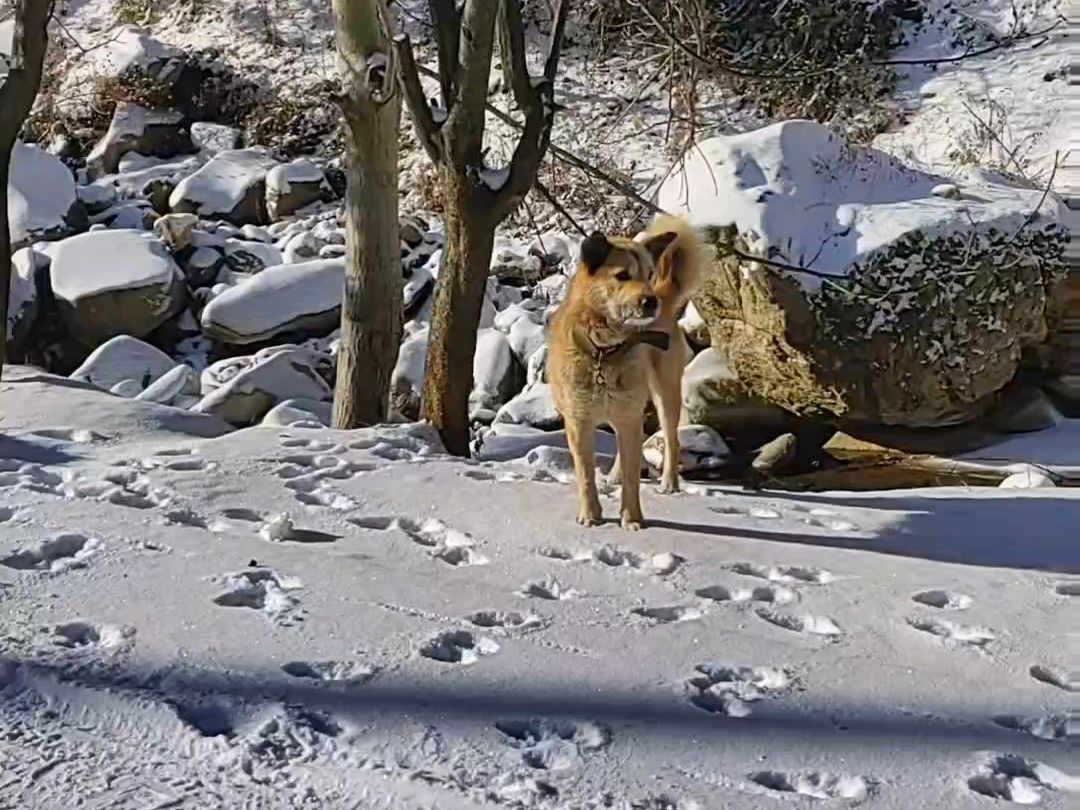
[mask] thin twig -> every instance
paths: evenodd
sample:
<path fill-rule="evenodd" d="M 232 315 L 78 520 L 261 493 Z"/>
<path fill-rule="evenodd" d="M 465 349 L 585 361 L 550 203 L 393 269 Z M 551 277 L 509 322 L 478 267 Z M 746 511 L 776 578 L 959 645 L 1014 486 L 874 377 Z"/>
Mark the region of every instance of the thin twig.
<path fill-rule="evenodd" d="M 578 222 L 557 200 L 543 182 L 537 179 L 534 184 L 535 188 L 540 194 L 554 209 L 559 214 L 568 221 L 581 236 L 586 237 L 589 235 L 585 228 L 581 226 Z"/>

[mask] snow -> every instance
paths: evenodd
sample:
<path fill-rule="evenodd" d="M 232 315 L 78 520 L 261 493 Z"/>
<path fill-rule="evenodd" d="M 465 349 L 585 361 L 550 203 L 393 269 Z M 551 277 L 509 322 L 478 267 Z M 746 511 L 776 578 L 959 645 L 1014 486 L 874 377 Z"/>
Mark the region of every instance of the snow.
<path fill-rule="evenodd" d="M 36 234 L 64 228 L 66 218 L 76 201 L 76 187 L 70 171 L 55 157 L 34 145 L 16 143 L 11 157 L 9 185 L 7 190 L 12 243 L 17 245 L 30 239 Z"/>
<path fill-rule="evenodd" d="M 1079 561 L 1073 536 L 1080 503 L 1069 489 L 787 494 L 698 486 L 679 498 L 643 491 L 646 514 L 656 525 L 636 534 L 576 527 L 573 487 L 527 463 L 468 463 L 447 459 L 415 425 L 341 432 L 320 428 L 251 428 L 206 441 L 138 416 L 181 412 L 49 382 L 13 368 L 0 395 L 5 424 L 0 570 L 5 596 L 3 733 L 12 751 L 4 796 L 17 806 L 62 808 L 74 797 L 126 807 L 254 803 L 268 808 L 295 806 L 314 795 L 327 806 L 499 807 L 515 796 L 527 806 L 580 807 L 601 792 L 612 806 L 763 808 L 793 796 L 843 796 L 879 808 L 978 806 L 982 800 L 968 781 L 1004 770 L 1034 774 L 1022 784 L 1046 806 L 1065 808 L 1075 799 L 1076 764 L 1065 741 L 1043 739 L 1069 711 L 1066 636 Z M 537 779 L 558 787 L 558 802 L 534 800 Z"/>
<path fill-rule="evenodd" d="M 220 151 L 197 171 L 184 179 L 177 185 L 170 197 L 170 205 L 174 210 L 183 202 L 194 204 L 199 215 L 227 214 L 235 209 L 250 192 L 253 186 L 265 180 L 268 172 L 278 164 L 266 150 L 260 148 Z"/>
<path fill-rule="evenodd" d="M 658 204 L 670 213 L 683 214 L 697 227 L 736 224 L 754 252 L 830 275 L 842 275 L 914 230 L 930 238 L 971 231 L 971 223 L 1005 230 L 1018 228 L 1037 207 L 1045 216 L 1057 216 L 1057 203 L 1051 198 L 1044 202 L 1042 191 L 983 181 L 966 184 L 961 202 L 932 194 L 940 179 L 910 168 L 884 153 L 851 145 L 824 126 L 811 121 L 789 120 L 743 134 L 710 138 L 693 149 L 658 192 Z M 810 288 L 819 283 L 812 275 L 798 274 L 800 281 Z"/>
<path fill-rule="evenodd" d="M 321 169 L 309 160 L 303 158 L 299 158 L 289 163 L 278 165 L 271 169 L 266 177 L 267 190 L 282 195 L 290 193 L 293 184 L 301 184 L 322 183 L 326 180 Z"/>
<path fill-rule="evenodd" d="M 90 383 L 105 391 L 126 380 L 136 380 L 140 385 L 140 390 L 149 386 L 172 371 L 177 364 L 168 355 L 150 344 L 129 336 L 123 335 L 111 339 L 97 347 L 83 363 L 70 375 L 71 379 Z"/>
<path fill-rule="evenodd" d="M 242 343 L 264 339 L 303 317 L 329 313 L 340 307 L 344 280 L 344 260 L 316 260 L 297 264 L 279 265 L 264 270 L 245 283 L 229 289 L 210 302 L 202 313 L 203 328 Z"/>
<path fill-rule="evenodd" d="M 57 245 L 52 262 L 52 287 L 57 296 L 71 303 L 110 291 L 131 290 L 153 286 L 168 287 L 173 280 L 181 277 L 180 271 L 167 250 L 152 234 L 134 230 L 108 230 L 83 234 L 66 239 Z"/>
<path fill-rule="evenodd" d="M 11 255 L 11 277 L 9 289 L 6 332 L 7 340 L 12 340 L 15 335 L 15 327 L 24 316 L 34 307 L 38 294 L 35 275 L 40 262 L 32 248 L 24 248 Z"/>

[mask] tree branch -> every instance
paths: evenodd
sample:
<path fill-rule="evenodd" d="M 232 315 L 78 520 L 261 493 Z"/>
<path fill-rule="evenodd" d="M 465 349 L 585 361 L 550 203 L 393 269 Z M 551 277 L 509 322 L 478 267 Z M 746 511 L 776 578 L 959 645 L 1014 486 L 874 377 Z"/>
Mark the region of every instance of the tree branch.
<path fill-rule="evenodd" d="M 456 100 L 447 122 L 447 150 L 460 165 L 481 167 L 482 159 L 483 137 L 485 125 L 485 107 L 488 95 L 490 71 L 494 47 L 495 20 L 498 6 L 494 0 L 467 0 L 461 16 L 460 46 L 458 52 L 458 79 Z"/>
<path fill-rule="evenodd" d="M 543 75 L 548 84 L 554 85 L 561 53 L 565 26 L 568 18 L 569 6 L 568 0 L 559 0 L 554 13 L 552 29 L 550 34 Z"/>
<path fill-rule="evenodd" d="M 398 79 L 412 119 L 417 136 L 429 157 L 434 163 L 440 163 L 445 159 L 439 124 L 436 120 L 424 91 L 420 78 L 420 70 L 416 62 L 410 39 L 406 34 L 401 34 L 394 38 L 393 44 L 398 68 Z"/>
<path fill-rule="evenodd" d="M 456 4 L 456 0 L 429 0 L 429 4 L 438 53 L 439 79 L 443 97 L 443 105 L 447 112 L 451 111 L 457 99 L 459 49 L 460 45 L 460 26 L 461 20 Z"/>

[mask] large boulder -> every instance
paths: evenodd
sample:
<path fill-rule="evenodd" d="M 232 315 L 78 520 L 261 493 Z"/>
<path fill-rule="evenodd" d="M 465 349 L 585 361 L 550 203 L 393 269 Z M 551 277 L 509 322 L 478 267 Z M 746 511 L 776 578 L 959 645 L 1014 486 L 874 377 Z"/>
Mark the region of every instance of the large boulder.
<path fill-rule="evenodd" d="M 86 225 L 86 214 L 78 200 L 74 179 L 68 168 L 56 157 L 36 146 L 16 142 L 11 156 L 7 196 L 12 248 L 20 248 L 37 239 L 58 239 Z"/>
<path fill-rule="evenodd" d="M 224 151 L 216 154 L 196 172 L 185 178 L 175 187 L 169 199 L 170 210 L 179 213 L 193 213 L 208 219 L 224 219 L 239 225 L 251 223 L 260 224 L 268 221 L 265 198 L 267 174 L 278 164 L 267 150 L 259 148 Z"/>
<path fill-rule="evenodd" d="M 301 157 L 289 163 L 276 166 L 266 176 L 266 199 L 267 211 L 270 219 L 276 221 L 288 216 L 302 208 L 316 202 L 333 200 L 334 193 L 321 169 L 309 160 Z"/>
<path fill-rule="evenodd" d="M 781 430 L 791 418 L 780 408 L 755 398 L 732 370 L 717 348 L 710 347 L 699 353 L 686 367 L 682 381 L 683 423 L 705 425 L 727 437 Z"/>
<path fill-rule="evenodd" d="M 122 335 L 113 338 L 98 346 L 82 364 L 70 375 L 71 379 L 92 384 L 103 390 L 111 390 L 125 381 L 134 381 L 141 391 L 149 388 L 157 381 L 165 377 L 177 367 L 177 363 L 159 349 L 133 337 Z"/>
<path fill-rule="evenodd" d="M 845 142 L 826 127 L 807 121 L 788 121 L 742 135 L 709 139 L 687 154 L 684 165 L 659 190 L 660 207 L 685 216 L 702 230 L 713 269 L 695 301 L 713 342 L 752 395 L 804 417 L 925 428 L 961 423 L 980 415 L 1015 374 L 1023 350 L 1046 339 L 1048 292 L 1061 276 L 1064 233 L 1056 226 L 1057 200 L 1039 190 L 983 181 L 959 188 L 959 197 L 939 195 L 941 179 L 909 168 L 892 157 Z M 731 247 L 803 270 L 782 270 L 738 258 Z"/>
<path fill-rule="evenodd" d="M 147 109 L 131 102 L 121 102 L 117 106 L 108 130 L 87 157 L 87 171 L 94 177 L 115 173 L 119 170 L 120 160 L 124 155 L 133 152 L 162 158 L 166 158 L 195 151 L 190 132 L 189 123 L 180 111 L 169 109 Z"/>
<path fill-rule="evenodd" d="M 304 399 L 329 402 L 333 395 L 332 389 L 314 369 L 297 356 L 296 352 L 284 351 L 266 357 L 244 369 L 222 386 L 208 393 L 192 410 L 196 412 L 216 416 L 234 425 L 243 426 L 257 423 L 277 404 L 292 399 Z"/>
<path fill-rule="evenodd" d="M 145 337 L 182 310 L 186 299 L 182 274 L 164 245 L 150 234 L 132 230 L 107 230 L 88 233 L 66 239 L 55 247 L 51 268 L 52 288 L 61 313 L 73 337 L 92 348 L 117 335 L 128 335 L 139 338 Z"/>
<path fill-rule="evenodd" d="M 280 265 L 268 268 L 244 283 L 226 290 L 207 304 L 201 315 L 202 329 L 205 336 L 219 342 L 232 345 L 244 345 L 264 342 L 277 335 L 296 333 L 326 334 L 339 324 L 344 278 L 344 260 L 320 260 L 295 264 Z"/>

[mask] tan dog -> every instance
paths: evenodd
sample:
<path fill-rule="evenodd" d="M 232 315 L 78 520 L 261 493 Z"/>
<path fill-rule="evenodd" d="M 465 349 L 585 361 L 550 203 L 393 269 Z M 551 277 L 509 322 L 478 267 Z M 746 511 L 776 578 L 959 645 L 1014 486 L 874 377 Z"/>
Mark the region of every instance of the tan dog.
<path fill-rule="evenodd" d="M 699 283 L 699 245 L 688 223 L 669 217 L 660 217 L 639 241 L 594 233 L 582 243 L 580 267 L 570 283 L 569 294 L 552 319 L 547 371 L 557 407 L 563 416 L 574 461 L 579 501 L 578 523 L 587 526 L 600 525 L 602 516 L 595 479 L 595 428 L 606 421 L 616 431 L 618 452 L 611 478 L 621 484 L 621 526 L 634 531 L 643 527 L 639 488 L 642 457 L 644 408 L 651 393 L 661 422 L 665 443 L 661 492 L 678 491 L 679 442 L 678 429 L 681 413 L 681 379 L 691 354 L 676 320 Z"/>

